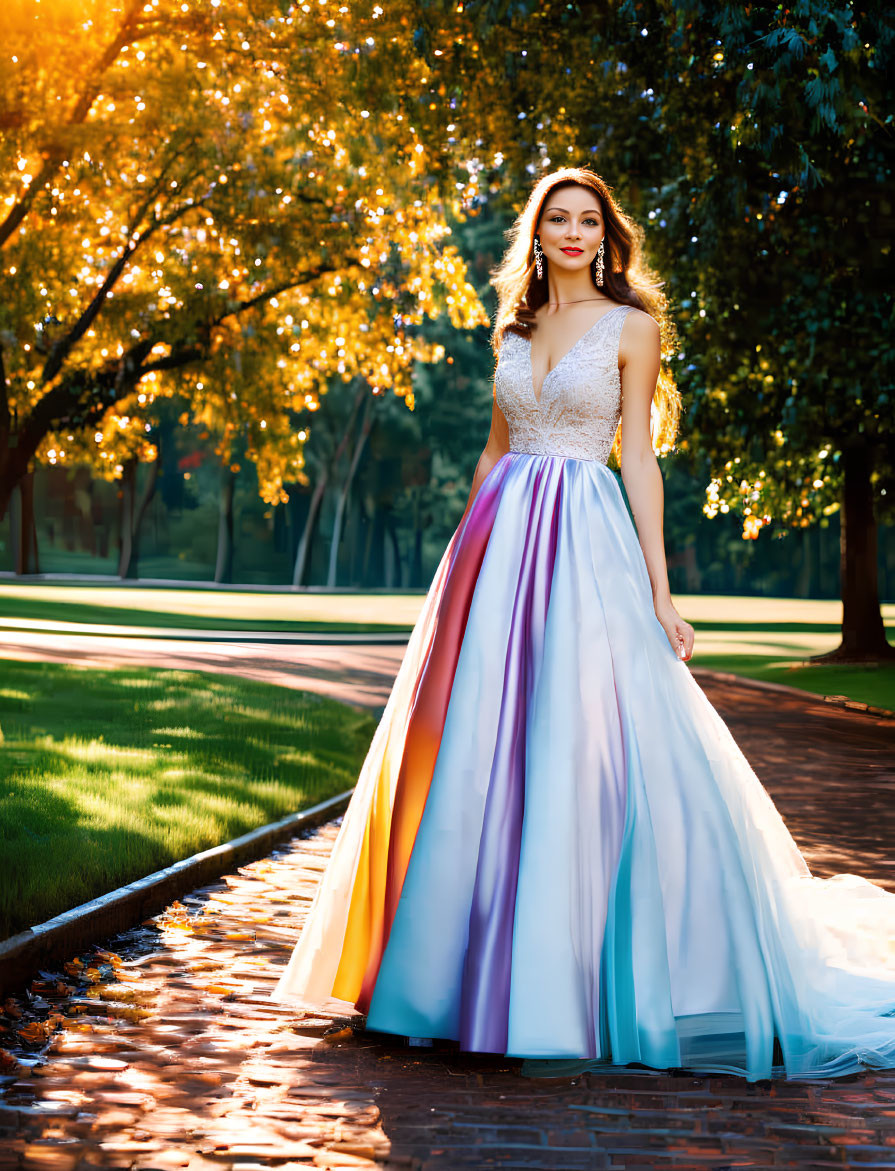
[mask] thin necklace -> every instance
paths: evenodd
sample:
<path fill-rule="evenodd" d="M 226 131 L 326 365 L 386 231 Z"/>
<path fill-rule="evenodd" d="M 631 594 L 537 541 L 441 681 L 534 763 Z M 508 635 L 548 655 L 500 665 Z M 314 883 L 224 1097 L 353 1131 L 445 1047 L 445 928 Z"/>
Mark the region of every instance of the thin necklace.
<path fill-rule="evenodd" d="M 564 306 L 578 303 L 595 302 L 605 299 L 610 299 L 608 298 L 588 298 L 579 300 L 566 302 L 547 302 L 548 305 L 552 304 L 556 306 Z"/>

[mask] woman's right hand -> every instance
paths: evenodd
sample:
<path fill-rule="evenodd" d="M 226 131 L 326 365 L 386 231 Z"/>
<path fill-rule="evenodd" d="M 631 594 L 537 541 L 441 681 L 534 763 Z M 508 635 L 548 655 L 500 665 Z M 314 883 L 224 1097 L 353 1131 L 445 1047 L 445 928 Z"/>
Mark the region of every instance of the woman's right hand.
<path fill-rule="evenodd" d="M 666 599 L 655 605 L 656 615 L 665 632 L 670 644 L 678 657 L 683 661 L 688 661 L 692 655 L 695 637 L 694 628 L 680 616 L 670 599 Z"/>

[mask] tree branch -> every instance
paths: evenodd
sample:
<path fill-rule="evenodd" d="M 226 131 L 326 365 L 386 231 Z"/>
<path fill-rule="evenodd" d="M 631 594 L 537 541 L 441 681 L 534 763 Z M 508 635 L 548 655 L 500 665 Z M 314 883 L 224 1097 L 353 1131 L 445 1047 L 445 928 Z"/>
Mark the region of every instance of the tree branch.
<path fill-rule="evenodd" d="M 274 297 L 318 279 L 322 276 L 335 271 L 335 267 L 331 265 L 324 265 L 310 272 L 305 272 L 296 280 L 292 280 L 266 290 L 252 298 L 238 303 L 236 307 L 223 314 L 214 324 L 219 324 L 228 317 L 243 312 L 267 301 Z"/>
<path fill-rule="evenodd" d="M 282 293 L 301 286 L 333 270 L 331 266 L 325 266 L 308 273 L 304 273 L 298 281 L 291 281 L 268 289 L 254 297 L 238 303 L 203 324 L 203 331 L 208 336 L 213 328 L 221 324 L 229 317 L 238 315 L 265 302 Z M 141 363 L 137 380 L 152 372 L 175 369 L 204 358 L 207 354 L 208 337 L 205 345 L 197 345 L 183 346 L 151 362 Z M 153 341 L 152 346 L 159 345 L 161 341 Z"/>
<path fill-rule="evenodd" d="M 211 331 L 229 317 L 245 312 L 290 289 L 297 288 L 335 269 L 328 265 L 301 274 L 298 278 L 279 284 L 227 308 L 202 326 L 204 340 L 197 344 L 183 345 L 152 361 L 147 361 L 154 347 L 163 340 L 158 335 L 137 340 L 121 358 L 111 360 L 97 371 L 71 370 L 63 378 L 57 373 L 42 396 L 33 406 L 19 433 L 16 447 L 11 454 L 10 463 L 13 481 L 23 474 L 43 438 L 62 423 L 81 428 L 95 424 L 109 408 L 131 391 L 144 376 L 151 372 L 178 368 L 207 357 Z M 159 323 L 170 336 L 173 321 L 169 319 Z"/>
<path fill-rule="evenodd" d="M 188 211 L 202 206 L 204 199 L 179 206 L 166 216 L 155 220 L 135 239 L 131 239 L 116 262 L 112 266 L 102 284 L 71 330 L 54 345 L 42 372 L 42 380 L 48 384 L 58 374 L 64 362 L 77 342 L 82 338 L 95 320 L 130 259 L 146 241 L 162 227 L 169 226 Z M 155 197 L 155 191 L 147 196 L 136 219 L 137 223 Z"/>

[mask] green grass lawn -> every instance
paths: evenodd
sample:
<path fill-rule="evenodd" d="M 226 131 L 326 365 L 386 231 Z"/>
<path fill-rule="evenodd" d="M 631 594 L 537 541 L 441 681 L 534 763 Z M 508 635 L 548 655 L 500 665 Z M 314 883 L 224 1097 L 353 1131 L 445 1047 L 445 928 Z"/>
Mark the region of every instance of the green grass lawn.
<path fill-rule="evenodd" d="M 797 659 L 790 665 L 772 656 L 750 655 L 723 655 L 701 654 L 698 659 L 694 658 L 693 665 L 716 671 L 732 673 L 750 678 L 783 684 L 821 695 L 834 695 L 865 703 L 895 712 L 895 666 L 874 667 L 870 666 L 802 666 Z"/>
<path fill-rule="evenodd" d="M 0 866 L 0 939 L 185 857 L 349 789 L 355 782 L 375 727 L 374 717 L 315 694 L 222 676 L 167 670 L 139 669 L 96 670 L 59 665 L 1 661 L 0 668 Z"/>

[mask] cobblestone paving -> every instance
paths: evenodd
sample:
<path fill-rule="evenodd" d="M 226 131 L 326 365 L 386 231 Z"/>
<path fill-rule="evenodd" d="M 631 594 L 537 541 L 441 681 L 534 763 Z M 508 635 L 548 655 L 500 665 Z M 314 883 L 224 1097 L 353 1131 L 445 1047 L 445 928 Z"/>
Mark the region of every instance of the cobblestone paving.
<path fill-rule="evenodd" d="M 290 1011 L 269 1001 L 269 992 L 291 950 L 338 829 L 334 822 L 176 904 L 154 920 L 71 962 L 61 974 L 47 973 L 5 1007 L 7 1062 L 0 1066 L 0 1168 L 85 1170 L 95 1168 L 177 1169 L 298 1167 L 474 1168 L 640 1169 L 645 1168 L 895 1168 L 895 1072 L 812 1083 L 747 1083 L 739 1078 L 630 1070 L 547 1081 L 521 1078 L 517 1060 L 461 1054 L 448 1044 L 426 1051 L 350 1028 L 347 1022 Z M 709 692 L 820 873 L 848 868 L 891 885 L 884 852 L 893 830 L 893 722 L 730 685 Z"/>

